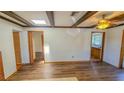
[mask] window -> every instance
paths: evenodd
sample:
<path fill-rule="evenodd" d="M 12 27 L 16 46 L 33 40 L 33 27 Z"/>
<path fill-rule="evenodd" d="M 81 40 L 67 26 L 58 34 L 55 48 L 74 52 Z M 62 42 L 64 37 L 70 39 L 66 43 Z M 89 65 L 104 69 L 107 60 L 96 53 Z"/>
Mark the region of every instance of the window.
<path fill-rule="evenodd" d="M 101 48 L 102 46 L 102 33 L 92 33 L 92 47 Z"/>

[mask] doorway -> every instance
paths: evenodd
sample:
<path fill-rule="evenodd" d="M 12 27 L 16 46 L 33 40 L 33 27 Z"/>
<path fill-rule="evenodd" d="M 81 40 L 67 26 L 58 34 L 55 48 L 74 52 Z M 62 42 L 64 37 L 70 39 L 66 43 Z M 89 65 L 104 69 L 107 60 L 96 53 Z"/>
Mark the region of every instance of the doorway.
<path fill-rule="evenodd" d="M 102 62 L 103 60 L 104 44 L 105 40 L 105 32 L 92 32 L 91 35 L 91 61 L 94 62 Z"/>
<path fill-rule="evenodd" d="M 29 46 L 29 51 L 30 59 L 30 63 L 33 64 L 35 62 L 40 62 L 44 63 L 44 33 L 40 31 L 32 31 L 28 32 Z"/>
<path fill-rule="evenodd" d="M 14 46 L 15 53 L 16 65 L 17 70 L 19 70 L 22 66 L 21 52 L 20 43 L 20 33 L 18 32 L 13 32 L 13 36 Z"/>

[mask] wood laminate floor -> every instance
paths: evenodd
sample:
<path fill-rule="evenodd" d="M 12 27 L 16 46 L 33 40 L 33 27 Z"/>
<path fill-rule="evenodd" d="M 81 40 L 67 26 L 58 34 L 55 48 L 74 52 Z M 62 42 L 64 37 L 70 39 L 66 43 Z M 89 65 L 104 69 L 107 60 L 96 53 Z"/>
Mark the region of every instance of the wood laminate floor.
<path fill-rule="evenodd" d="M 43 64 L 42 62 L 35 62 L 35 64 L 31 65 L 26 65 L 22 67 L 20 71 L 19 71 L 8 79 L 11 80 L 15 81 L 22 80 L 33 80 L 42 79 L 59 78 L 75 77 L 80 81 L 111 81 L 124 80 L 124 69 L 118 69 L 108 64 L 103 62 L 101 63 L 85 62 L 68 62 L 52 63 L 47 63 Z"/>

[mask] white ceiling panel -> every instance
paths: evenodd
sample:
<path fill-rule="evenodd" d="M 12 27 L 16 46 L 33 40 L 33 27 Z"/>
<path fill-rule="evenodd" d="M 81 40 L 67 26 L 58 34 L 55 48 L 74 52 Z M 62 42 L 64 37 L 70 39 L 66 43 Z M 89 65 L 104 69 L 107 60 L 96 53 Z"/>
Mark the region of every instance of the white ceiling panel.
<path fill-rule="evenodd" d="M 73 21 L 70 15 L 71 15 L 72 12 L 70 12 L 72 11 L 68 12 L 64 11 L 66 12 L 62 11 L 57 11 L 55 12 L 54 12 L 55 26 L 71 26 L 73 23 Z"/>
<path fill-rule="evenodd" d="M 55 25 L 58 26 L 71 26 L 81 17 L 87 12 L 85 11 L 76 11 L 80 13 L 76 13 L 73 17 L 72 15 L 71 17 L 72 11 L 55 11 L 54 13 L 55 21 Z"/>

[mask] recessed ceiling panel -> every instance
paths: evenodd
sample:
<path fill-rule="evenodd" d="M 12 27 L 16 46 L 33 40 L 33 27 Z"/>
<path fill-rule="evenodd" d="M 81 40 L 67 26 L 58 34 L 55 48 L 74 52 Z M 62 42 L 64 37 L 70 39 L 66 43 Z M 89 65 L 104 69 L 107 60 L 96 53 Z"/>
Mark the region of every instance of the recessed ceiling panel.
<path fill-rule="evenodd" d="M 35 26 L 50 26 L 50 22 L 49 21 L 45 11 L 14 11 L 14 13 L 15 13 L 23 18 Z M 36 24 L 33 22 L 31 21 L 33 20 L 45 20 L 46 24 Z"/>
<path fill-rule="evenodd" d="M 69 11 L 71 12 L 65 11 L 56 11 L 54 12 L 55 26 L 71 26 L 73 23 L 73 19 L 72 21 L 71 14 L 73 12 Z"/>
<path fill-rule="evenodd" d="M 72 17 L 71 15 L 73 11 L 55 11 L 54 13 L 55 21 L 55 25 L 58 26 L 71 26 L 81 17 L 87 12 L 85 11 L 75 11 L 78 13 L 75 13 Z"/>

